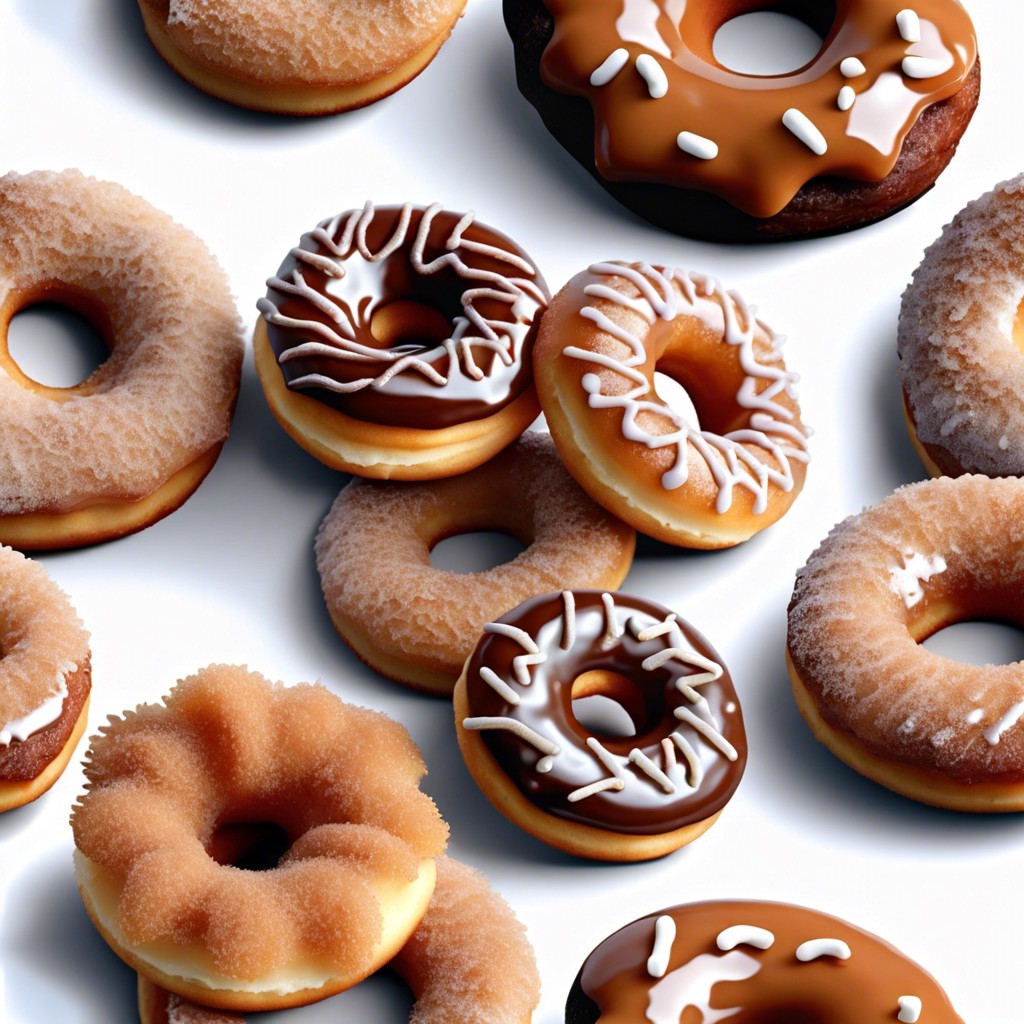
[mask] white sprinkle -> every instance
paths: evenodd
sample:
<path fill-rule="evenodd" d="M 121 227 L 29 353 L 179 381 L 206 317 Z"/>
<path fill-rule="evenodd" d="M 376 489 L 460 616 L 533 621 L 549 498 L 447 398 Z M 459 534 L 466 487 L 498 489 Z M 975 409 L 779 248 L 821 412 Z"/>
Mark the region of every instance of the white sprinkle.
<path fill-rule="evenodd" d="M 628 623 L 628 627 L 638 642 L 646 642 L 670 632 L 674 626 L 677 617 L 675 613 L 669 613 L 664 620 L 646 627 L 642 626 L 637 616 L 631 617 Z"/>
<path fill-rule="evenodd" d="M 543 753 L 552 757 L 557 756 L 560 752 L 560 747 L 555 743 L 547 739 L 524 724 L 514 719 L 505 717 L 490 717 L 467 718 L 463 720 L 463 728 L 473 731 L 496 729 L 503 729 L 511 732 L 519 738 L 535 747 Z M 538 766 L 539 771 L 550 771 L 550 765 L 545 769 Z"/>
<path fill-rule="evenodd" d="M 677 719 L 688 723 L 731 761 L 737 761 L 738 754 L 734 746 L 712 726 L 686 708 L 680 707 L 674 710 L 674 714 Z"/>
<path fill-rule="evenodd" d="M 732 950 L 739 945 L 747 945 L 764 950 L 770 948 L 775 940 L 774 934 L 769 930 L 749 925 L 736 925 L 727 928 L 720 932 L 716 940 L 718 948 L 723 952 Z"/>
<path fill-rule="evenodd" d="M 909 55 L 903 58 L 902 65 L 903 72 L 907 77 L 915 79 L 930 79 L 943 74 L 949 67 L 949 62 L 924 56 Z"/>
<path fill-rule="evenodd" d="M 1010 707 L 997 722 L 983 733 L 985 739 L 992 746 L 998 745 L 1002 735 L 1017 723 L 1024 714 L 1024 700 L 1020 700 Z"/>
<path fill-rule="evenodd" d="M 520 698 L 505 681 L 500 678 L 493 670 L 486 666 L 480 668 L 480 678 L 493 689 L 508 703 L 517 706 L 520 702 Z"/>
<path fill-rule="evenodd" d="M 854 90 L 851 86 L 847 85 L 842 87 L 837 98 L 837 104 L 839 109 L 844 112 L 849 110 L 853 105 L 856 99 L 856 94 Z"/>
<path fill-rule="evenodd" d="M 554 761 L 554 755 L 550 755 L 543 757 L 537 762 L 536 769 L 538 773 L 545 774 L 549 773 L 552 770 Z"/>
<path fill-rule="evenodd" d="M 796 958 L 802 962 L 808 962 L 826 956 L 844 960 L 849 959 L 851 955 L 851 951 L 849 947 L 844 941 L 833 938 L 821 938 L 807 941 L 801 944 L 796 951 Z"/>
<path fill-rule="evenodd" d="M 969 724 L 977 724 L 984 718 L 984 710 L 981 708 L 975 708 L 967 714 L 966 719 Z"/>
<path fill-rule="evenodd" d="M 676 936 L 676 925 L 674 919 L 666 914 L 658 917 L 655 923 L 655 936 L 653 948 L 647 963 L 647 970 L 650 977 L 659 978 L 664 976 L 667 969 L 672 949 Z"/>
<path fill-rule="evenodd" d="M 575 640 L 575 611 L 574 594 L 570 591 L 562 591 L 563 603 L 563 631 L 560 646 L 562 650 L 570 650 Z"/>
<path fill-rule="evenodd" d="M 610 593 L 603 593 L 601 596 L 604 607 L 606 625 L 603 643 L 606 647 L 612 643 L 622 635 L 622 631 L 616 620 L 614 599 Z"/>
<path fill-rule="evenodd" d="M 668 93 L 668 81 L 665 71 L 657 60 L 649 54 L 643 54 L 636 59 L 636 68 L 647 84 L 649 96 L 655 99 L 663 98 Z"/>
<path fill-rule="evenodd" d="M 1009 440 L 1006 435 L 1002 435 L 999 440 L 998 445 L 1000 449 L 1004 451 L 1008 450 L 1009 446 Z"/>
<path fill-rule="evenodd" d="M 590 82 L 591 86 L 600 87 L 606 85 L 619 73 L 626 64 L 629 58 L 629 52 L 621 47 L 614 50 L 591 75 Z"/>
<path fill-rule="evenodd" d="M 694 791 L 699 788 L 704 778 L 703 766 L 697 753 L 687 739 L 677 732 L 672 732 L 669 737 L 676 745 L 683 754 L 687 762 L 690 772 L 690 780 L 689 784 Z"/>
<path fill-rule="evenodd" d="M 922 1007 L 922 1000 L 916 996 L 900 996 L 898 999 L 898 1005 L 899 1011 L 897 1019 L 904 1024 L 915 1024 L 919 1021 Z"/>
<path fill-rule="evenodd" d="M 672 794 L 676 791 L 676 787 L 669 777 L 657 767 L 651 759 L 638 748 L 634 748 L 629 752 L 628 759 L 660 786 L 668 794 Z"/>
<path fill-rule="evenodd" d="M 522 648 L 532 654 L 540 653 L 537 645 L 533 638 L 525 631 L 517 627 L 503 623 L 486 623 L 483 628 L 485 632 L 501 635 L 509 638 L 520 644 Z"/>
<path fill-rule="evenodd" d="M 719 149 L 717 143 L 707 138 L 688 131 L 682 131 L 677 136 L 676 142 L 679 149 L 690 155 L 703 160 L 710 160 L 718 157 Z"/>
<path fill-rule="evenodd" d="M 587 738 L 586 743 L 589 748 L 595 755 L 602 764 L 612 775 L 621 780 L 623 776 L 622 770 L 613 756 L 596 738 L 591 736 Z"/>
<path fill-rule="evenodd" d="M 856 57 L 847 57 L 840 63 L 839 68 L 841 74 L 846 78 L 856 78 L 866 73 L 866 68 L 862 61 Z"/>
<path fill-rule="evenodd" d="M 567 797 L 568 802 L 574 803 L 604 791 L 611 790 L 621 791 L 625 785 L 623 779 L 613 778 L 606 778 L 580 788 L 569 793 Z"/>
<path fill-rule="evenodd" d="M 795 108 L 789 108 L 783 116 L 782 121 L 787 129 L 816 155 L 821 156 L 825 154 L 828 148 L 826 140 L 820 131 L 807 116 Z"/>
<path fill-rule="evenodd" d="M 903 9 L 897 14 L 896 19 L 898 30 L 902 38 L 909 43 L 917 43 L 921 41 L 921 27 L 920 20 L 916 12 L 911 9 Z"/>

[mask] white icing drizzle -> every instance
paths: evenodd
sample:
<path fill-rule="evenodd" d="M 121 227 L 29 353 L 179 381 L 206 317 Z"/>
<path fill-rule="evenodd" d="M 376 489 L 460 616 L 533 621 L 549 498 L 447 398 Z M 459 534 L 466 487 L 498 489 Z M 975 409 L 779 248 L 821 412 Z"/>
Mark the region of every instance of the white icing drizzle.
<path fill-rule="evenodd" d="M 563 603 L 563 631 L 560 646 L 562 650 L 570 650 L 575 640 L 575 599 L 572 591 L 562 591 Z"/>
<path fill-rule="evenodd" d="M 677 930 L 675 921 L 670 915 L 660 915 L 655 922 L 655 936 L 652 951 L 647 961 L 647 971 L 650 977 L 657 978 L 662 978 L 667 970 L 676 936 Z"/>
<path fill-rule="evenodd" d="M 716 940 L 717 948 L 724 952 L 730 951 L 740 945 L 748 945 L 763 950 L 770 948 L 774 944 L 775 936 L 770 930 L 751 925 L 742 924 L 729 927 L 720 932 Z"/>
<path fill-rule="evenodd" d="M 662 98 L 667 94 L 669 85 L 667 76 L 663 68 L 656 58 L 648 54 L 642 54 L 636 58 L 636 66 L 637 70 L 647 85 L 649 96 L 654 99 Z"/>
<path fill-rule="evenodd" d="M 1024 700 L 1020 700 L 1011 706 L 999 719 L 996 723 L 984 731 L 984 738 L 992 746 L 998 745 L 1003 734 L 1016 725 L 1024 714 Z"/>
<path fill-rule="evenodd" d="M 706 953 L 701 954 L 669 973 L 650 988 L 645 1018 L 651 1024 L 678 1024 L 687 1009 L 693 1006 L 700 1014 L 700 1024 L 717 1024 L 735 1019 L 743 1010 L 742 1006 L 721 1007 L 719 999 L 712 999 L 712 993 L 717 985 L 724 982 L 749 980 L 762 968 L 756 959 L 741 951 L 731 951 L 723 955 Z"/>
<path fill-rule="evenodd" d="M 591 74 L 590 84 L 595 87 L 601 87 L 608 84 L 625 66 L 628 62 L 629 58 L 628 50 L 623 47 L 619 47 L 611 52 L 598 68 Z"/>
<path fill-rule="evenodd" d="M 788 108 L 783 115 L 782 123 L 794 136 L 816 155 L 824 156 L 828 149 L 828 144 L 823 134 L 807 115 L 796 108 Z"/>
<path fill-rule="evenodd" d="M 854 90 L 851 86 L 847 85 L 842 87 L 837 97 L 837 106 L 842 111 L 848 111 L 853 105 L 856 99 L 856 94 Z"/>
<path fill-rule="evenodd" d="M 673 712 L 676 718 L 687 723 L 703 736 L 729 760 L 734 762 L 738 757 L 738 753 L 735 748 L 718 730 L 715 726 L 700 718 L 688 709 L 684 707 L 678 707 Z"/>
<path fill-rule="evenodd" d="M 63 704 L 68 694 L 66 675 L 78 670 L 74 664 L 64 667 L 57 680 L 57 691 L 45 699 L 42 703 L 22 717 L 0 725 L 0 747 L 7 747 L 14 741 L 22 742 L 59 719 L 63 709 Z"/>
<path fill-rule="evenodd" d="M 834 938 L 819 938 L 806 941 L 799 946 L 795 953 L 797 959 L 801 962 L 809 962 L 824 957 L 832 957 L 843 960 L 849 959 L 851 955 L 850 947 L 842 940 Z"/>
<path fill-rule="evenodd" d="M 919 553 L 909 551 L 904 553 L 902 566 L 890 566 L 890 588 L 903 599 L 905 606 L 909 609 L 917 605 L 924 597 L 923 583 L 947 569 L 947 563 L 941 555 L 924 556 Z"/>
<path fill-rule="evenodd" d="M 547 756 L 538 762 L 537 769 L 541 774 L 551 770 L 551 764 L 548 758 L 555 758 L 560 752 L 560 747 L 521 722 L 510 717 L 492 717 L 482 716 L 473 718 L 465 718 L 462 724 L 465 729 L 476 731 L 492 729 L 501 729 L 509 731 L 525 742 L 530 744 Z M 547 767 L 541 767 L 545 762 Z"/>
<path fill-rule="evenodd" d="M 680 150 L 699 159 L 708 160 L 716 158 L 719 153 L 719 147 L 717 143 L 705 137 L 689 131 L 680 131 L 676 138 L 677 145 Z"/>
<path fill-rule="evenodd" d="M 920 1019 L 922 1008 L 922 1001 L 919 997 L 911 995 L 907 995 L 898 997 L 898 1013 L 897 1020 L 903 1024 L 916 1024 Z"/>
<path fill-rule="evenodd" d="M 902 38 L 909 43 L 917 43 L 921 41 L 921 26 L 919 17 L 915 10 L 907 8 L 900 11 L 896 16 L 897 28 Z"/>
<path fill-rule="evenodd" d="M 770 350 L 766 358 L 777 363 L 779 338 L 754 316 L 754 311 L 736 292 L 727 292 L 712 278 L 678 269 L 599 263 L 589 269 L 597 277 L 622 277 L 635 286 L 641 295 L 634 299 L 600 282 L 586 285 L 585 294 L 634 312 L 652 326 L 658 318 L 668 322 L 688 313 L 710 323 L 724 322 L 723 342 L 737 347 L 745 378 L 735 400 L 741 407 L 751 410 L 750 427 L 721 435 L 694 429 L 671 408 L 651 398 L 652 388 L 644 374 L 637 369 L 648 359 L 642 339 L 626 331 L 594 306 L 584 306 L 579 313 L 629 350 L 618 358 L 570 345 L 563 354 L 608 369 L 624 377 L 633 386 L 622 394 L 604 394 L 598 373 L 586 373 L 581 380 L 591 408 L 621 408 L 624 437 L 650 448 L 676 447 L 675 464 L 661 477 L 666 490 L 682 486 L 688 478 L 688 452 L 692 449 L 706 464 L 718 488 L 717 511 L 724 514 L 732 505 L 734 488 L 743 487 L 754 494 L 754 514 L 764 513 L 772 485 L 788 493 L 795 486 L 791 461 L 807 462 L 806 433 L 794 423 L 793 413 L 775 399 L 782 394 L 794 399 L 795 373 L 759 360 L 753 346 L 758 327 L 767 335 Z M 652 434 L 638 424 L 640 413 L 650 413 L 669 421 L 675 429 L 663 434 Z M 750 446 L 766 450 L 777 466 L 770 466 L 746 449 Z M 757 386 L 767 381 L 769 385 L 758 393 Z"/>
<path fill-rule="evenodd" d="M 504 700 L 516 707 L 520 702 L 519 695 L 499 676 L 490 668 L 486 666 L 482 666 L 480 670 L 480 678 L 500 695 Z"/>
<path fill-rule="evenodd" d="M 851 56 L 842 60 L 839 66 L 840 73 L 846 78 L 854 78 L 862 76 L 866 73 L 866 67 L 862 61 L 857 57 Z"/>

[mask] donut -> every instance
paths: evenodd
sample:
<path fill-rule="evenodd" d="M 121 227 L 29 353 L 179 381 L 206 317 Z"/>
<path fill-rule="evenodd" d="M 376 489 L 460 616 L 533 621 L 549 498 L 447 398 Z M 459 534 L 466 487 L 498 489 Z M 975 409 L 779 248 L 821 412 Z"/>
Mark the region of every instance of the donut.
<path fill-rule="evenodd" d="M 0 547 L 0 813 L 29 803 L 47 791 L 63 773 L 86 727 L 91 683 L 90 638 L 66 596 L 40 564 L 7 547 Z"/>
<path fill-rule="evenodd" d="M 270 4 L 257 0 L 226 0 L 215 4 L 205 0 L 138 0 L 145 31 L 161 57 L 184 79 L 212 96 L 246 108 L 273 113 L 304 116 L 330 114 L 370 104 L 398 90 L 416 76 L 431 62 L 463 13 L 466 0 L 418 0 L 413 4 L 399 0 L 376 0 L 371 8 L 362 3 L 291 0 Z"/>
<path fill-rule="evenodd" d="M 406 980 L 416 1000 L 408 1024 L 528 1024 L 538 1000 L 540 983 L 534 956 L 524 930 L 505 901 L 490 888 L 481 874 L 445 855 L 437 860 L 437 883 L 426 914 L 413 935 L 388 966 Z M 165 991 L 139 975 L 140 1024 L 244 1024 L 245 1018 L 204 1008 Z"/>
<path fill-rule="evenodd" d="M 1020 511 L 1024 504 L 1024 480 L 965 476 L 912 483 L 834 528 L 797 576 L 788 617 L 788 664 L 797 705 L 818 739 L 851 767 L 896 792 L 933 805 L 963 811 L 1024 811 L 1024 664 L 974 666 L 945 657 L 920 646 L 921 641 L 953 622 L 975 619 L 1020 620 L 1024 582 L 1024 539 Z"/>
<path fill-rule="evenodd" d="M 725 900 L 684 904 L 641 917 L 608 937 L 586 958 L 567 1000 L 566 1024 L 594 1024 L 599 1020 L 679 1024 L 679 1020 L 713 1022 L 727 1019 L 739 1022 L 802 1021 L 826 1024 L 964 1024 L 933 976 L 882 939 L 835 917 L 803 907 L 772 902 Z"/>
<path fill-rule="evenodd" d="M 540 840 L 574 855 L 608 861 L 635 861 L 664 856 L 698 837 L 713 824 L 739 784 L 746 762 L 746 739 L 739 701 L 722 659 L 698 632 L 665 607 L 640 598 L 592 589 L 541 595 L 526 602 L 486 626 L 459 679 L 454 699 L 459 744 L 469 771 L 486 796 L 502 814 Z M 588 726 L 577 717 L 573 701 L 598 695 L 616 702 L 630 719 L 634 730 Z"/>
<path fill-rule="evenodd" d="M 973 25 L 958 0 L 855 0 L 818 4 L 787 0 L 770 6 L 808 22 L 825 40 L 818 53 L 805 67 L 777 76 L 743 74 L 726 68 L 713 56 L 714 35 L 728 20 L 766 6 L 750 0 L 695 4 L 669 0 L 504 0 L 505 21 L 514 45 L 518 85 L 556 139 L 620 203 L 659 226 L 691 237 L 723 241 L 757 241 L 838 232 L 871 223 L 909 204 L 929 189 L 951 158 L 979 100 L 980 74 Z"/>
<path fill-rule="evenodd" d="M 1024 197 L 1023 174 L 996 187 L 960 211 L 926 253 L 903 296 L 898 331 L 898 349 L 906 418 L 912 442 L 932 476 L 980 473 L 991 476 L 1024 476 L 1024 358 L 1020 344 L 1018 304 L 1024 285 L 1024 224 L 1020 210 Z"/>
<path fill-rule="evenodd" d="M 529 363 L 536 323 L 550 296 L 545 282 L 524 252 L 509 239 L 465 214 L 412 206 L 376 207 L 370 204 L 324 221 L 291 251 L 258 304 L 262 316 L 255 333 L 256 366 L 272 412 L 292 438 L 327 465 L 365 477 L 420 480 L 462 473 L 486 461 L 521 434 L 539 414 Z"/>
<path fill-rule="evenodd" d="M 244 344 L 226 276 L 196 236 L 122 187 L 69 171 L 0 177 L 0 359 L 0 542 L 24 550 L 63 548 L 93 543 L 139 530 L 173 511 L 192 494 L 212 467 L 227 436 L 240 383 Z M 9 355 L 6 335 L 13 316 L 38 302 L 55 303 L 79 311 L 98 328 L 110 350 L 109 356 L 87 379 L 70 388 L 47 387 L 27 377 Z"/>
<path fill-rule="evenodd" d="M 443 852 L 448 831 L 431 800 L 417 788 L 426 768 L 405 729 L 379 713 L 347 705 L 319 685 L 283 686 L 238 666 L 211 666 L 178 683 L 161 704 L 144 705 L 109 722 L 92 741 L 86 763 L 87 790 L 72 812 L 76 878 L 89 916 L 112 949 L 137 972 L 182 997 L 221 1009 L 253 1011 L 307 1004 L 346 989 L 382 965 L 402 947 L 425 913 L 435 882 L 434 859 Z"/>
<path fill-rule="evenodd" d="M 807 461 L 807 429 L 802 425 L 794 388 L 797 376 L 786 369 L 779 350 L 780 338 L 755 316 L 755 309 L 735 292 L 727 292 L 712 278 L 691 272 L 637 263 L 604 262 L 574 277 L 558 294 L 545 315 L 534 352 L 536 386 L 551 433 L 569 471 L 598 502 L 642 532 L 672 544 L 698 548 L 734 546 L 781 518 L 803 486 Z M 671 376 L 687 389 L 696 409 L 676 411 L 658 396 L 655 372 Z"/>
<path fill-rule="evenodd" d="M 549 436 L 530 431 L 486 465 L 458 477 L 415 484 L 354 480 L 344 488 L 320 526 L 314 546 L 326 607 L 340 636 L 360 658 L 381 675 L 431 693 L 449 695 L 484 623 L 529 597 L 555 587 L 617 587 L 629 572 L 635 545 L 635 532 L 593 503 L 564 470 Z M 503 531 L 520 541 L 527 548 L 511 561 L 485 571 L 463 574 L 432 568 L 429 551 L 445 537 L 475 531 Z"/>

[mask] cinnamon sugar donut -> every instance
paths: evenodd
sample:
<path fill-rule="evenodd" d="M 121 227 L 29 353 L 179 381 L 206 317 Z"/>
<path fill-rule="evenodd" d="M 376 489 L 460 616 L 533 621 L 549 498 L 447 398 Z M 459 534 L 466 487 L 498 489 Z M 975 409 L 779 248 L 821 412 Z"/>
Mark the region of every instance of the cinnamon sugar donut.
<path fill-rule="evenodd" d="M 797 704 L 817 737 L 850 766 L 897 792 L 934 805 L 965 811 L 1011 811 L 1024 809 L 1024 663 L 976 666 L 938 655 L 921 646 L 921 641 L 951 623 L 977 618 L 1024 622 L 1024 534 L 1020 512 L 1024 505 L 1024 480 L 966 476 L 936 479 L 903 487 L 881 502 L 836 526 L 798 574 L 789 610 L 788 661 Z"/>
<path fill-rule="evenodd" d="M 282 686 L 240 667 L 212 666 L 179 683 L 161 705 L 144 705 L 102 728 L 87 754 L 87 791 L 72 813 L 78 883 L 87 911 L 103 937 L 125 962 L 160 986 L 209 1006 L 248 1011 L 301 1005 L 348 988 L 389 960 L 404 944 L 425 913 L 435 882 L 434 860 L 443 850 L 448 832 L 432 802 L 417 788 L 425 766 L 405 730 L 382 714 L 346 705 L 319 685 Z"/>
<path fill-rule="evenodd" d="M 715 549 L 737 544 L 781 518 L 800 492 L 806 472 L 808 431 L 802 424 L 794 388 L 798 376 L 787 370 L 779 350 L 780 338 L 757 317 L 753 306 L 704 275 L 649 264 L 597 263 L 571 280 L 554 299 L 543 320 L 534 353 L 534 371 L 541 404 L 559 450 L 570 472 L 597 501 L 642 532 L 676 545 Z M 692 398 L 700 424 L 666 404 L 657 393 L 654 373 L 662 372 L 682 383 Z"/>
<path fill-rule="evenodd" d="M 89 638 L 65 594 L 58 588 L 42 566 L 10 548 L 0 547 L 0 813 L 30 802 L 50 788 L 65 769 L 86 727 L 91 681 Z"/>
<path fill-rule="evenodd" d="M 931 475 L 977 473 L 995 476 L 1024 476 L 1024 356 L 1019 305 L 1024 286 L 1024 174 L 999 185 L 961 210 L 927 251 L 903 297 L 898 334 L 898 350 L 908 426 L 914 446 Z"/>
<path fill-rule="evenodd" d="M 243 340 L 225 275 L 200 240 L 166 216 L 119 186 L 69 172 L 5 176 L 0 181 L 0 415 L 0 541 L 25 550 L 59 548 L 92 543 L 139 530 L 174 510 L 192 493 L 212 467 L 227 436 L 240 382 Z M 50 388 L 28 378 L 9 356 L 6 331 L 14 314 L 36 302 L 54 302 L 80 311 L 97 326 L 111 350 L 108 359 L 81 383 L 69 388 Z"/>
<path fill-rule="evenodd" d="M 408 983 L 416 1000 L 408 1024 L 528 1024 L 539 997 L 540 981 L 534 957 L 524 929 L 506 903 L 478 872 L 445 855 L 437 860 L 437 883 L 427 913 L 405 946 L 388 965 Z M 139 979 L 140 1024 L 244 1024 L 244 1018 L 225 1014 L 191 1003 L 161 989 L 140 974 Z"/>
<path fill-rule="evenodd" d="M 163 59 L 186 80 L 211 95 L 243 107 L 282 114 L 303 115 L 329 114 L 369 104 L 401 88 L 431 62 L 462 14 L 466 0 L 346 0 L 325 3 L 321 0 L 281 0 L 270 5 L 260 0 L 224 0 L 215 4 L 198 0 L 138 0 L 146 32 Z"/>
<path fill-rule="evenodd" d="M 336 630 L 361 659 L 384 676 L 433 693 L 450 694 L 483 625 L 532 595 L 555 588 L 592 587 L 616 588 L 632 565 L 635 532 L 594 504 L 566 473 L 548 436 L 529 432 L 494 459 L 468 474 L 428 483 L 402 484 L 354 480 L 344 488 L 322 523 L 316 539 L 316 559 L 326 603 Z M 487 571 L 461 574 L 431 567 L 430 549 L 446 537 L 473 531 L 499 531 L 513 536 L 527 547 L 515 559 Z"/>

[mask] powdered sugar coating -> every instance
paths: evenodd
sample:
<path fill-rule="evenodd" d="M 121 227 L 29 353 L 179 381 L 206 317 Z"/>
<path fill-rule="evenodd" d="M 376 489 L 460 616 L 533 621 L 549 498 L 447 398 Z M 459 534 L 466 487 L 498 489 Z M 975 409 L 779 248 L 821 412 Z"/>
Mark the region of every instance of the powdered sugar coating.
<path fill-rule="evenodd" d="M 1001 733 L 998 745 L 987 741 L 984 734 L 1024 697 L 1024 663 L 977 666 L 956 661 L 922 648 L 910 633 L 913 623 L 937 608 L 942 620 L 1014 614 L 1008 595 L 1021 593 L 1024 582 L 1024 480 L 968 476 L 940 478 L 903 487 L 881 502 L 836 526 L 798 574 L 789 612 L 789 652 L 800 677 L 827 723 L 852 735 L 872 753 L 965 782 L 1024 776 L 1024 727 L 1017 725 Z M 911 609 L 891 586 L 891 567 L 900 565 L 907 549 L 944 557 L 947 568 L 922 584 L 924 598 Z M 945 602 L 952 602 L 953 616 L 944 615 Z"/>
<path fill-rule="evenodd" d="M 112 349 L 107 360 L 61 401 L 34 391 L 0 373 L 0 514 L 67 511 L 99 502 L 140 500 L 226 438 L 239 385 L 243 347 L 241 327 L 223 271 L 200 240 L 143 200 L 116 185 L 69 171 L 6 175 L 0 182 L 0 308 L 8 315 L 41 298 L 60 302 L 73 295 L 94 313 Z"/>
<path fill-rule="evenodd" d="M 930 246 L 903 297 L 898 336 L 901 378 L 918 438 L 946 474 L 981 472 L 990 476 L 1024 475 L 1024 355 L 1014 340 L 1014 327 L 1024 289 L 1024 174 L 999 185 L 964 208 Z"/>

